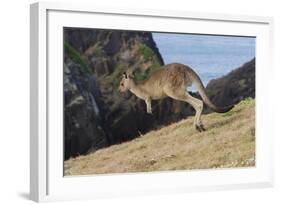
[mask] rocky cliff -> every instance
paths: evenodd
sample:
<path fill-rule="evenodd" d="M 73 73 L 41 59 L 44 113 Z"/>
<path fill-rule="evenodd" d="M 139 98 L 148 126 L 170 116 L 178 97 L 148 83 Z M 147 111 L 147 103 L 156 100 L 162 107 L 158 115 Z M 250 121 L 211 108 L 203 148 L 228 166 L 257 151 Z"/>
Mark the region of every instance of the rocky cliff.
<path fill-rule="evenodd" d="M 108 145 L 119 143 L 132 139 L 148 131 L 161 125 L 176 121 L 186 116 L 190 108 L 183 103 L 167 99 L 153 102 L 153 115 L 146 114 L 145 102 L 128 93 L 122 95 L 118 90 L 119 83 L 123 72 L 129 69 L 133 70 L 135 81 L 141 81 L 154 71 L 164 64 L 163 60 L 152 37 L 152 34 L 148 32 L 133 32 L 89 29 L 65 28 L 64 32 L 65 62 L 64 68 L 65 84 L 64 88 L 65 94 L 65 158 L 86 153 Z"/>
<path fill-rule="evenodd" d="M 220 78 L 212 80 L 209 82 L 206 88 L 208 96 L 209 96 L 212 102 L 219 106 L 225 106 L 235 104 L 248 97 L 255 98 L 255 58 L 240 67 L 232 71 L 226 75 Z"/>
<path fill-rule="evenodd" d="M 100 104 L 98 100 L 101 97 L 96 83 L 96 78 L 84 71 L 82 67 L 69 58 L 67 53 L 64 62 L 64 132 L 65 158 L 69 158 L 71 156 L 75 156 L 104 147 L 108 145 L 108 141 L 102 124 Z"/>

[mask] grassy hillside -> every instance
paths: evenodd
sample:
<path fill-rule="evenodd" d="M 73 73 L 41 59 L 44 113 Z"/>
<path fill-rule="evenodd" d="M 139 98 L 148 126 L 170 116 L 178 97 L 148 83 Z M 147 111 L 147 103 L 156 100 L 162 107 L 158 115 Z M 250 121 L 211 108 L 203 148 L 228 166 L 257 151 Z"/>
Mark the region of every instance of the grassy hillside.
<path fill-rule="evenodd" d="M 64 164 L 65 175 L 76 175 L 108 173 L 135 172 L 175 170 L 217 168 L 242 167 L 255 166 L 255 101 L 252 99 L 247 99 L 237 104 L 230 112 L 223 114 L 213 113 L 201 116 L 207 131 L 203 132 L 197 132 L 193 127 L 193 116 L 189 118 L 143 135 L 140 132 L 140 136 L 134 140 L 99 150 L 94 153 L 85 156 L 81 156 L 67 160 Z"/>

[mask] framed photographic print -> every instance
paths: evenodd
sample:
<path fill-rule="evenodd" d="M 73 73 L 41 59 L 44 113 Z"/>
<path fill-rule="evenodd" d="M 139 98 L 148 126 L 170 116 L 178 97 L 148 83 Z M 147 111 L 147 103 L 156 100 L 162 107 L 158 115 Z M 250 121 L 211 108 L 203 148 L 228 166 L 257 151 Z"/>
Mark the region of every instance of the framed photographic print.
<path fill-rule="evenodd" d="M 171 11 L 162 11 L 116 8 L 97 8 L 93 5 L 58 3 L 37 3 L 31 5 L 31 126 L 30 153 L 31 169 L 30 196 L 33 201 L 45 201 L 165 193 L 259 187 L 269 187 L 273 184 L 272 136 L 270 132 L 270 113 L 265 108 L 271 106 L 267 90 L 271 86 L 269 74 L 272 67 L 272 19 L 268 17 L 258 17 Z"/>

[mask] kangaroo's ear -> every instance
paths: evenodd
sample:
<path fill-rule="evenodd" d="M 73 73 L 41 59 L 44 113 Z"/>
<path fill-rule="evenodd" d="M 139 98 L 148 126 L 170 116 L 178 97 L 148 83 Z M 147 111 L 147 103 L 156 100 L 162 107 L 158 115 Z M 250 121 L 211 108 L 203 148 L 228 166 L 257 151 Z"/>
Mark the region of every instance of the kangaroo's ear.
<path fill-rule="evenodd" d="M 126 72 L 124 72 L 123 75 L 123 77 L 127 79 L 128 77 Z"/>
<path fill-rule="evenodd" d="M 133 71 L 134 70 L 131 69 L 127 70 L 127 76 L 128 78 L 132 78 L 133 76 Z"/>

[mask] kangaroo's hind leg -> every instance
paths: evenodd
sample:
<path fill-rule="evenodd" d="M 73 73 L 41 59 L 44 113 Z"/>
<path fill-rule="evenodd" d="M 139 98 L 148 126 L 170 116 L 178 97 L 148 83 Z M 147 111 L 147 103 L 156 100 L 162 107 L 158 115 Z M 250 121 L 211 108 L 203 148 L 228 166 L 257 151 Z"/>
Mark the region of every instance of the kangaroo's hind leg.
<path fill-rule="evenodd" d="M 185 101 L 192 105 L 196 112 L 195 117 L 194 125 L 197 130 L 200 131 L 205 131 L 205 129 L 202 122 L 201 117 L 201 116 L 203 109 L 203 101 L 192 96 L 187 92 L 184 94 L 186 94 Z"/>
<path fill-rule="evenodd" d="M 203 109 L 203 101 L 194 97 L 191 96 L 185 89 L 181 89 L 173 90 L 168 89 L 165 91 L 167 95 L 174 99 L 184 101 L 188 103 L 194 108 L 196 112 L 194 122 L 194 127 L 199 131 L 205 131 L 205 129 L 203 125 L 201 120 L 201 116 Z"/>

